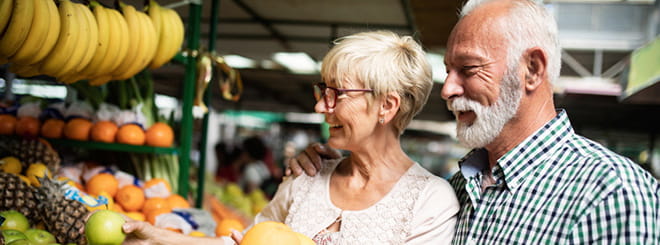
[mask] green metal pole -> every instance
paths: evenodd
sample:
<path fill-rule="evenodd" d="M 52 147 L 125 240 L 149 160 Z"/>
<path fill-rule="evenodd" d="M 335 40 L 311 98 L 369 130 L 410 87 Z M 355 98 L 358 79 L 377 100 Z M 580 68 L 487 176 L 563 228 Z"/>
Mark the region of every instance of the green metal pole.
<path fill-rule="evenodd" d="M 202 136 L 199 148 L 200 148 L 200 165 L 198 173 L 198 180 L 199 182 L 197 190 L 197 197 L 195 205 L 197 208 L 201 208 L 204 196 L 204 187 L 206 172 L 207 142 L 208 127 L 209 121 L 209 116 L 212 110 L 211 97 L 212 93 L 211 92 L 213 82 L 211 81 L 205 91 L 203 100 L 209 110 L 208 113 L 204 114 L 202 125 Z M 211 10 L 211 18 L 209 30 L 208 48 L 211 52 L 215 50 L 215 37 L 216 33 L 219 4 L 219 0 L 213 0 Z"/>
<path fill-rule="evenodd" d="M 189 187 L 189 178 L 190 154 L 192 142 L 193 120 L 192 112 L 196 73 L 196 57 L 190 54 L 186 57 L 185 70 L 185 74 L 183 90 L 183 98 L 181 126 L 180 166 L 179 183 L 179 194 L 183 196 L 187 196 Z M 198 51 L 199 43 L 202 1 L 197 1 L 190 4 L 187 42 L 189 51 Z"/>

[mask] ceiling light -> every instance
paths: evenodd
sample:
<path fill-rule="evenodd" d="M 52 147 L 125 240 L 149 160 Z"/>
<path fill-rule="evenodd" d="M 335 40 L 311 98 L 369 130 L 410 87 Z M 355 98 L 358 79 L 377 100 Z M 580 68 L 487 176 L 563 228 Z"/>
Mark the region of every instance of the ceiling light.
<path fill-rule="evenodd" d="M 254 68 L 257 66 L 257 62 L 251 59 L 238 55 L 224 55 L 223 57 L 226 63 L 231 67 L 239 69 L 244 68 Z"/>
<path fill-rule="evenodd" d="M 31 95 L 36 97 L 45 98 L 53 98 L 64 99 L 67 93 L 67 89 L 65 86 L 55 85 L 40 84 L 31 82 L 27 80 L 19 79 L 18 78 L 13 80 L 12 89 L 12 93 L 16 94 Z M 7 84 L 3 78 L 0 83 L 0 87 L 6 88 Z"/>
<path fill-rule="evenodd" d="M 313 74 L 318 73 L 319 69 L 318 70 L 319 65 L 310 56 L 305 53 L 301 52 L 278 52 L 273 55 L 273 60 L 278 63 L 285 67 L 293 73 L 302 74 Z"/>
<path fill-rule="evenodd" d="M 440 54 L 428 52 L 426 56 L 426 57 L 430 64 L 432 68 L 433 77 L 433 81 L 441 83 L 443 83 L 447 76 L 447 74 L 444 63 L 444 56 Z"/>

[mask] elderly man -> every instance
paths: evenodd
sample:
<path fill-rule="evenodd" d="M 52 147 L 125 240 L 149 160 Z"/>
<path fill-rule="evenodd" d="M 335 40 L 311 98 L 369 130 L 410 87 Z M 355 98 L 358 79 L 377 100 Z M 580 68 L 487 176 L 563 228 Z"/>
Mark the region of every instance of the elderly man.
<path fill-rule="evenodd" d="M 449 38 L 445 59 L 448 75 L 441 93 L 457 120 L 457 135 L 461 144 L 474 149 L 459 162 L 461 171 L 450 179 L 461 205 L 453 244 L 658 244 L 660 240 L 660 186 L 657 180 L 630 160 L 615 153 L 596 143 L 574 133 L 565 111 L 554 109 L 551 81 L 558 79 L 561 61 L 555 20 L 540 4 L 527 0 L 494 0 L 490 1 L 470 1 L 463 7 L 460 18 Z M 337 157 L 338 152 L 316 143 L 288 163 L 295 174 L 301 174 L 303 169 L 310 175 L 314 174 L 321 157 Z"/>

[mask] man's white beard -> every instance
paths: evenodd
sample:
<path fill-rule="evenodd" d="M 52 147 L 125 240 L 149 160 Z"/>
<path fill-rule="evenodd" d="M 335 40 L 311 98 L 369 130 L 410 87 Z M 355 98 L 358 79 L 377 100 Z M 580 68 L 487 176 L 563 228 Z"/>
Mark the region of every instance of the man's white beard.
<path fill-rule="evenodd" d="M 454 99 L 447 103 L 449 110 L 453 111 L 458 118 L 458 111 L 473 111 L 476 116 L 473 124 L 457 121 L 457 137 L 460 143 L 469 148 L 481 148 L 491 143 L 501 132 L 505 124 L 514 117 L 518 109 L 522 93 L 521 84 L 518 78 L 515 74 L 516 69 L 510 69 L 505 73 L 500 91 L 500 95 L 496 102 L 491 106 L 485 106 L 476 101 L 467 98 L 463 96 Z"/>

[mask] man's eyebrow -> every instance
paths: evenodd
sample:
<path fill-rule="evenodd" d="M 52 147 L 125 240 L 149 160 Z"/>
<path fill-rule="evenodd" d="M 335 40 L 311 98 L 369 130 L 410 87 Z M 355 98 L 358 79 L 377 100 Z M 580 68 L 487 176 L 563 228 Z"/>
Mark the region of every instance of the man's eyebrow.
<path fill-rule="evenodd" d="M 445 66 L 455 65 L 457 63 L 468 63 L 475 62 L 479 64 L 486 63 L 490 63 L 481 57 L 479 57 L 474 55 L 466 54 L 462 54 L 455 56 L 452 60 L 448 61 L 446 58 L 444 61 Z"/>

